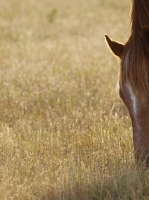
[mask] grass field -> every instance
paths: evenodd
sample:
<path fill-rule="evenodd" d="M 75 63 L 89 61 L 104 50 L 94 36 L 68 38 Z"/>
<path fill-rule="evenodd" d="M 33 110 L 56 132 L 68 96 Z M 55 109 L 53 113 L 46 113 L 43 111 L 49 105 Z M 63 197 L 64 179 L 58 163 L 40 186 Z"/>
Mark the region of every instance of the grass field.
<path fill-rule="evenodd" d="M 88 0 L 84 1 L 78 0 L 43 0 L 39 1 L 31 0 L 1 0 L 0 7 L 0 129 L 0 200 L 105 200 L 109 199 L 118 200 L 149 200 L 149 172 L 135 166 L 133 151 L 132 134 L 131 124 L 127 110 L 120 99 L 116 88 L 118 77 L 119 64 L 109 51 L 105 43 L 104 34 L 106 33 L 114 39 L 125 42 L 130 32 L 129 20 L 130 0 L 121 1 L 115 0 Z"/>

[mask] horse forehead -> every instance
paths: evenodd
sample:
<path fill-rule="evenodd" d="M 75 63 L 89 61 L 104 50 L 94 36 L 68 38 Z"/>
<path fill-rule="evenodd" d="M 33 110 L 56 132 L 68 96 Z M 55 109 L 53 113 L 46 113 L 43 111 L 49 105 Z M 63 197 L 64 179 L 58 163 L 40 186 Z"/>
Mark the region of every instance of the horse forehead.
<path fill-rule="evenodd" d="M 125 68 L 127 68 L 127 67 L 129 63 L 129 57 L 130 51 L 129 49 L 123 59 L 123 63 Z"/>
<path fill-rule="evenodd" d="M 138 107 L 138 101 L 136 95 L 135 95 L 129 82 L 127 82 L 126 81 L 125 86 L 129 94 L 132 106 L 133 110 L 133 112 L 136 116 L 137 115 Z"/>

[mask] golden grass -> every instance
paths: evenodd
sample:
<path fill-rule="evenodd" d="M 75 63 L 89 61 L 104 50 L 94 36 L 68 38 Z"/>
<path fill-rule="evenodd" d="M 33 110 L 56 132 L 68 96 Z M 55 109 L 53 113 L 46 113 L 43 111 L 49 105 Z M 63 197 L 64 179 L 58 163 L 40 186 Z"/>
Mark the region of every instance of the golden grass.
<path fill-rule="evenodd" d="M 62 0 L 55 1 L 49 0 L 36 1 L 32 0 L 21 1 L 17 0 L 1 0 L 0 13 L 0 81 L 1 88 L 0 93 L 0 191 L 0 200 L 6 200 L 10 199 L 21 200 L 69 200 L 130 199 L 148 199 L 149 179 L 148 173 L 135 166 L 133 154 L 132 133 L 129 116 L 123 104 L 120 100 L 116 89 L 118 69 L 118 64 L 105 45 L 104 34 L 107 33 L 115 39 L 125 41 L 129 33 L 129 0 L 120 2 L 115 0 L 89 0 L 85 1 L 75 0 L 70 1 Z"/>

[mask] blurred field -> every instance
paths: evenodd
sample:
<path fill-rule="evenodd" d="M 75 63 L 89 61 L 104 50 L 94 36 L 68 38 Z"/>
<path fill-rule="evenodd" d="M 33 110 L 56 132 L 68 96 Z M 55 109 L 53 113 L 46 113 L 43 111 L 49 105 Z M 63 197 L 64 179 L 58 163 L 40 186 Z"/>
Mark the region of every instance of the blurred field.
<path fill-rule="evenodd" d="M 131 125 L 128 113 L 120 99 L 116 88 L 118 77 L 119 66 L 117 60 L 111 55 L 105 43 L 104 36 L 105 32 L 114 39 L 124 42 L 129 35 L 129 20 L 130 0 L 121 1 L 115 0 L 88 0 L 84 1 L 76 0 L 44 0 L 40 1 L 30 0 L 1 0 L 0 7 L 0 104 L 0 200 L 88 200 L 117 199 L 130 200 L 149 199 L 149 173 L 136 167 L 134 162 Z"/>

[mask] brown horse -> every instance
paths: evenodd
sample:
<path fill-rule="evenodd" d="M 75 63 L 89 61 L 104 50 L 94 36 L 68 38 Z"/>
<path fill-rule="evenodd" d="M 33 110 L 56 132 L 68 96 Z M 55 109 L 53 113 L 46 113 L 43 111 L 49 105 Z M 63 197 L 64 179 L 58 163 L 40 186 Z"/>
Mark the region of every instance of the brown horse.
<path fill-rule="evenodd" d="M 129 111 L 132 123 L 135 158 L 149 166 L 149 0 L 132 0 L 131 28 L 131 33 L 129 38 L 125 45 L 112 40 L 106 35 L 106 40 L 110 48 L 114 54 L 120 58 L 120 65 L 119 88 L 119 93 L 121 98 L 125 104 Z"/>

